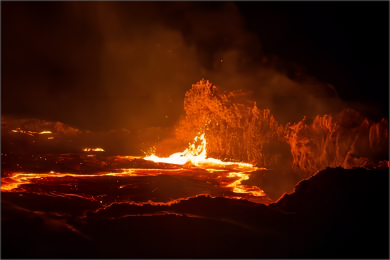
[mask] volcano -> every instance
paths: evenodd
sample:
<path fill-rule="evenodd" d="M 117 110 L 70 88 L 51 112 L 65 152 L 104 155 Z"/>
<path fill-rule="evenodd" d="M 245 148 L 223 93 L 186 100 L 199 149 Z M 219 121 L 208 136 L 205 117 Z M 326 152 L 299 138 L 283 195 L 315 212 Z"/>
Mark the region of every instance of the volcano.
<path fill-rule="evenodd" d="M 389 11 L 389 2 L 185 2 L 134 2 L 130 1 L 66 2 L 21 2 L 3 1 L 2 5 L 1 128 L 1 257 L 7 259 L 62 258 L 66 259 L 197 258 L 389 258 L 389 74 Z"/>
<path fill-rule="evenodd" d="M 208 258 L 232 258 L 372 257 L 388 257 L 388 133 L 387 118 L 376 124 L 351 109 L 345 109 L 334 117 L 330 115 L 318 116 L 310 123 L 304 118 L 301 122 L 284 126 L 277 123 L 268 110 L 259 110 L 255 104 L 240 103 L 236 93 L 225 93 L 203 79 L 187 92 L 184 102 L 186 114 L 176 126 L 176 142 L 193 139 L 186 150 L 163 157 L 170 145 L 157 143 L 145 156 L 114 156 L 106 154 L 104 147 L 78 149 L 79 141 L 89 134 L 57 122 L 47 122 L 43 120 L 11 121 L 4 118 L 2 126 L 2 222 L 3 226 L 2 257 L 7 258 Z M 23 244 L 24 251 L 17 249 Z"/>

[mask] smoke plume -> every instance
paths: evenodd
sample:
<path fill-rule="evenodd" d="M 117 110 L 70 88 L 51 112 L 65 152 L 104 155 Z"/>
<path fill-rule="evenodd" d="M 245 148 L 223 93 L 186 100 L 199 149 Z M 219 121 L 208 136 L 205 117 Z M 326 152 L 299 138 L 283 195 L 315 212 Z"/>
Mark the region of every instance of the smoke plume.
<path fill-rule="evenodd" d="M 257 35 L 245 30 L 245 21 L 234 3 L 206 3 L 184 2 L 159 3 L 141 2 L 53 2 L 41 3 L 3 2 L 3 62 L 2 100 L 4 113 L 25 118 L 31 117 L 63 122 L 76 128 L 100 131 L 123 128 L 131 130 L 158 127 L 172 127 L 184 112 L 183 105 L 184 94 L 195 83 L 205 77 L 217 86 L 227 90 L 241 90 L 262 109 L 269 109 L 279 123 L 298 122 L 304 117 L 332 112 L 342 104 L 333 86 L 319 81 L 297 65 L 264 55 Z"/>

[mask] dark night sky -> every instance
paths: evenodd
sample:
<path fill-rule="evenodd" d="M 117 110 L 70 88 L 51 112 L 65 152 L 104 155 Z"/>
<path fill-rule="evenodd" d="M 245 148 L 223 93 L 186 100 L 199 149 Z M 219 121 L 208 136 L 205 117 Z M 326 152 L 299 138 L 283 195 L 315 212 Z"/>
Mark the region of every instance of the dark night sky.
<path fill-rule="evenodd" d="M 333 112 L 343 106 L 347 105 L 376 121 L 388 116 L 389 2 L 240 2 L 236 3 L 216 2 L 164 2 L 1 2 L 2 62 L 2 115 L 60 121 L 77 128 L 99 131 L 121 128 L 134 129 L 173 126 L 183 112 L 184 93 L 195 83 L 204 78 L 227 90 L 242 89 L 261 108 L 269 108 L 278 122 L 300 121 L 302 117 Z"/>

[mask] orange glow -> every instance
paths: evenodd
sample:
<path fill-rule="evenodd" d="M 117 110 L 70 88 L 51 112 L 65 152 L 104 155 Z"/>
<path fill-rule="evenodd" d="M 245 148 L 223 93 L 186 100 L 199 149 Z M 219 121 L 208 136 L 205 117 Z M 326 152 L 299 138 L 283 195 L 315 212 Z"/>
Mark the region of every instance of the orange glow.
<path fill-rule="evenodd" d="M 263 190 L 255 186 L 251 186 L 243 185 L 241 183 L 242 180 L 248 180 L 249 178 L 250 177 L 246 174 L 239 172 L 231 172 L 227 177 L 238 178 L 237 180 L 225 186 L 229 187 L 233 187 L 233 192 L 238 193 L 249 193 L 255 196 L 264 196 L 266 195 Z"/>
<path fill-rule="evenodd" d="M 260 169 L 252 165 L 252 164 L 236 162 L 224 162 L 218 159 L 212 158 L 207 158 L 207 143 L 204 132 L 201 136 L 196 136 L 193 143 L 183 152 L 175 153 L 167 158 L 161 158 L 153 154 L 145 157 L 144 160 L 147 160 L 155 162 L 159 162 L 183 165 L 189 162 L 198 167 L 205 169 L 211 173 L 219 173 L 219 177 L 225 177 L 227 181 L 220 183 L 221 187 L 232 188 L 233 193 L 245 193 L 257 197 L 266 196 L 263 190 L 255 186 L 242 185 L 241 181 L 250 179 L 249 178 L 248 172 L 254 171 Z M 240 172 L 229 172 L 228 174 L 224 168 L 232 169 Z M 200 145 L 196 146 L 196 141 L 201 141 Z"/>
<path fill-rule="evenodd" d="M 104 149 L 100 148 L 84 148 L 83 151 L 100 151 L 104 152 Z"/>
<path fill-rule="evenodd" d="M 59 173 L 52 171 L 45 173 L 34 173 L 16 172 L 6 177 L 1 177 L 1 192 L 22 192 L 55 197 L 77 197 L 93 201 L 101 201 L 98 196 L 78 191 L 78 182 L 80 179 L 87 180 L 87 179 L 96 180 L 109 177 L 150 177 L 162 175 L 181 176 L 186 176 L 191 179 L 195 180 L 204 181 L 210 184 L 211 180 L 221 191 L 220 195 L 209 193 L 204 193 L 191 196 L 191 197 L 204 195 L 215 196 L 215 195 L 233 199 L 245 199 L 253 202 L 265 204 L 269 203 L 270 201 L 262 190 L 254 186 L 241 185 L 241 181 L 249 179 L 249 172 L 232 172 L 228 169 L 209 169 L 205 170 L 200 168 L 188 169 L 181 168 L 177 169 L 123 168 L 118 169 L 114 172 L 103 172 L 92 174 Z M 167 204 L 175 203 L 179 200 L 185 199 L 184 198 L 173 199 L 168 202 L 155 201 L 141 202 L 156 205 L 160 203 Z M 52 190 L 53 185 L 65 185 L 71 187 L 67 190 Z M 129 185 L 117 184 L 116 189 L 121 189 Z M 102 204 L 105 206 L 112 203 L 112 201 L 106 201 Z M 126 199 L 121 202 L 129 203 L 134 201 Z"/>
<path fill-rule="evenodd" d="M 4 177 L 1 178 L 1 191 L 4 192 L 11 191 L 19 187 L 23 184 L 32 184 L 33 180 L 49 178 L 53 178 L 74 177 L 78 178 L 83 177 L 83 178 L 87 177 L 94 178 L 92 177 L 115 176 L 121 176 L 119 177 L 128 176 L 155 176 L 161 174 L 161 173 L 169 175 L 170 174 L 177 174 L 176 172 L 183 169 L 167 169 L 169 170 L 161 169 L 144 169 L 138 168 L 136 169 L 121 169 L 121 172 L 115 172 L 92 174 L 82 174 L 62 173 L 58 173 L 51 171 L 48 173 L 23 173 L 25 172 L 14 173 L 10 176 Z"/>
<path fill-rule="evenodd" d="M 38 132 L 26 131 L 22 130 L 19 128 L 15 129 L 17 130 L 12 130 L 12 132 L 18 132 L 30 135 L 31 136 L 35 136 L 33 135 L 37 133 Z"/>
<path fill-rule="evenodd" d="M 196 166 L 204 168 L 215 167 L 231 166 L 235 168 L 243 168 L 247 170 L 255 170 L 258 168 L 249 163 L 233 162 L 224 162 L 218 159 L 212 158 L 207 158 L 207 152 L 206 148 L 207 146 L 207 142 L 204 136 L 205 134 L 200 135 L 200 133 L 197 134 L 201 136 L 195 136 L 193 144 L 190 144 L 188 148 L 183 152 L 175 153 L 166 158 L 162 158 L 152 154 L 143 158 L 145 160 L 182 165 L 186 164 L 189 161 Z M 197 141 L 201 141 L 201 144 L 197 146 L 195 145 Z"/>
<path fill-rule="evenodd" d="M 36 134 L 52 134 L 52 132 L 50 131 L 45 131 L 37 132 L 22 130 L 19 128 L 15 129 L 17 130 L 13 130 L 11 131 L 16 133 L 17 132 L 27 134 L 31 136 L 34 136 Z"/>
<path fill-rule="evenodd" d="M 204 195 L 215 196 L 219 196 L 232 199 L 245 199 L 253 202 L 265 204 L 270 203 L 270 199 L 266 195 L 263 190 L 255 186 L 243 185 L 242 181 L 248 180 L 252 172 L 266 168 L 258 168 L 249 163 L 233 162 L 224 162 L 218 159 L 212 158 L 207 158 L 207 142 L 204 133 L 194 137 L 194 141 L 185 151 L 173 154 L 167 158 L 161 158 L 153 154 L 142 158 L 145 160 L 157 163 L 166 163 L 180 165 L 188 164 L 184 167 L 156 169 L 148 166 L 150 164 L 145 164 L 146 168 L 124 168 L 110 170 L 113 172 L 100 172 L 92 174 L 68 173 L 59 173 L 52 171 L 45 173 L 40 173 L 16 172 L 6 177 L 1 177 L 1 192 L 18 192 L 31 193 L 48 196 L 73 198 L 71 197 L 76 197 L 99 202 L 105 207 L 115 202 L 103 199 L 98 196 L 107 196 L 105 195 L 97 195 L 79 190 L 78 183 L 80 179 L 89 179 L 97 182 L 100 178 L 143 177 L 150 177 L 162 175 L 181 176 L 204 183 L 205 187 L 204 193 L 190 196 L 193 197 Z M 158 200 L 140 202 L 154 205 L 159 203 L 168 204 L 175 203 L 180 200 L 188 199 L 185 195 L 164 203 Z M 131 184 L 122 185 L 117 181 L 118 185 L 112 186 L 111 188 L 123 190 L 137 188 Z M 105 151 L 101 148 L 84 148 L 83 152 L 100 152 Z M 138 160 L 141 158 L 129 156 L 117 156 L 118 159 Z M 118 203 L 136 203 L 129 198 L 118 199 Z M 57 189 L 58 185 L 70 187 L 65 189 Z M 94 157 L 90 153 L 87 157 Z M 151 190 L 153 193 L 158 187 Z"/>
<path fill-rule="evenodd" d="M 41 179 L 51 177 L 55 177 L 76 176 L 81 177 L 85 176 L 89 176 L 90 175 L 70 174 L 60 174 L 52 171 L 49 173 L 44 174 L 28 173 L 13 173 L 12 176 L 6 177 L 1 178 L 1 191 L 4 192 L 11 191 L 14 189 L 18 188 L 20 185 L 25 184 L 31 184 L 33 179 Z"/>
<path fill-rule="evenodd" d="M 52 134 L 52 132 L 50 131 L 41 131 L 43 132 L 39 132 L 39 134 Z"/>

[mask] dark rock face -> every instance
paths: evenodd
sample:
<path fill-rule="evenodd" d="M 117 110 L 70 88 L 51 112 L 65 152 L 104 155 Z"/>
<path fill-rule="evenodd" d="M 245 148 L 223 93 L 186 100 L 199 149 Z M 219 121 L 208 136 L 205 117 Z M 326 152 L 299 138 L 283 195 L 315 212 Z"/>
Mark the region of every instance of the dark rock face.
<path fill-rule="evenodd" d="M 243 200 L 235 200 L 218 197 L 214 198 L 202 196 L 186 200 L 170 205 L 158 205 L 116 204 L 97 210 L 99 203 L 78 198 L 70 199 L 59 197 L 34 196 L 5 193 L 2 197 L 2 258 L 389 258 L 389 170 L 341 169 L 328 169 L 298 183 L 293 194 L 286 195 L 277 202 L 267 206 Z M 53 208 L 53 204 L 70 213 L 60 215 L 42 208 Z"/>
<path fill-rule="evenodd" d="M 295 235 L 296 239 L 294 248 L 297 255 L 312 258 L 389 258 L 389 170 L 367 170 L 362 168 L 349 170 L 340 168 L 328 168 L 306 180 L 302 180 L 296 186 L 293 193 L 287 194 L 274 204 L 269 205 L 269 207 L 294 214 L 292 231 Z"/>

